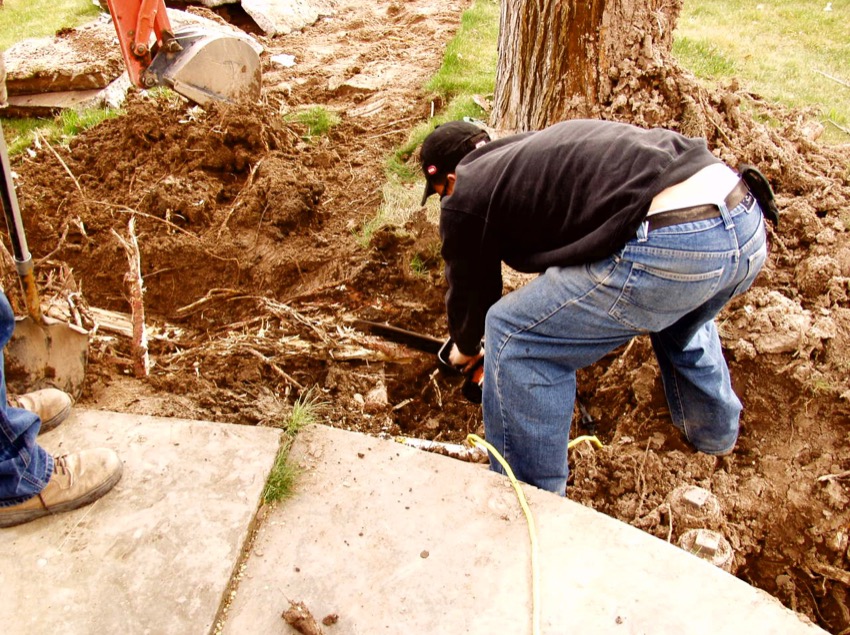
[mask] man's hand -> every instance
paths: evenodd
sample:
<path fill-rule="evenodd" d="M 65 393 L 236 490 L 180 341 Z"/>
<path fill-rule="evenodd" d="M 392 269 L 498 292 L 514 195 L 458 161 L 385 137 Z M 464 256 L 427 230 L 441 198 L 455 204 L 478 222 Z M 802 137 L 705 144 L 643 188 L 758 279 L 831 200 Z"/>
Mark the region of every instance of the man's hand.
<path fill-rule="evenodd" d="M 453 344 L 449 354 L 449 360 L 453 366 L 461 370 L 461 372 L 469 376 L 474 383 L 481 385 L 483 381 L 484 370 L 481 361 L 484 355 L 484 348 L 475 356 L 468 356 L 460 352 L 456 344 Z"/>
<path fill-rule="evenodd" d="M 470 367 L 481 357 L 483 357 L 483 349 L 477 356 L 467 356 L 460 351 L 456 344 L 453 343 L 449 354 L 449 360 L 452 365 L 462 370 L 465 370 Z"/>

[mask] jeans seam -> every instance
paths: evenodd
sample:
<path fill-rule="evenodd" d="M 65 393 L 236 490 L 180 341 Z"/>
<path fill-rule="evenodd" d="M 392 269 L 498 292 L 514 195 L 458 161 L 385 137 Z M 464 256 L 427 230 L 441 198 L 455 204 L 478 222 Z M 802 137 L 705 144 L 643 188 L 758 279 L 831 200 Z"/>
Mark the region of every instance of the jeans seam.
<path fill-rule="evenodd" d="M 499 360 L 506 341 L 512 336 L 508 336 L 496 349 L 495 353 L 496 357 L 492 367 L 496 375 L 493 379 L 494 389 L 496 393 L 499 406 L 499 417 L 502 423 L 501 428 L 502 439 L 500 445 L 503 455 L 502 457 L 509 467 L 511 465 L 509 457 L 510 453 L 508 448 L 507 419 L 505 413 L 504 406 L 506 401 L 502 395 L 499 379 Z M 494 456 L 491 460 L 491 464 L 498 473 L 504 474 L 504 469 Z"/>

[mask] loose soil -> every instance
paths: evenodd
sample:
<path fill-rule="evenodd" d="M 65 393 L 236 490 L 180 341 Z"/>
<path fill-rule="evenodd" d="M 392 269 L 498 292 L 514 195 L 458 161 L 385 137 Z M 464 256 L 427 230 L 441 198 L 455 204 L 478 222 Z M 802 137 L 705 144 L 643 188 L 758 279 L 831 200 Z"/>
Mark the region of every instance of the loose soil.
<path fill-rule="evenodd" d="M 353 328 L 355 318 L 385 322 L 438 337 L 446 337 L 438 234 L 433 215 L 413 207 L 405 225 L 385 227 L 363 242 L 361 229 L 379 213 L 387 155 L 431 112 L 432 98 L 421 87 L 436 70 L 465 5 L 447 0 L 339 1 L 335 13 L 298 33 L 264 41 L 263 106 L 215 106 L 205 112 L 182 103 L 131 92 L 124 115 L 77 136 L 67 148 L 46 145 L 14 161 L 20 201 L 44 296 L 64 315 L 93 330 L 87 382 L 78 404 L 84 407 L 250 425 L 281 426 L 299 398 L 318 401 L 326 424 L 373 435 L 404 436 L 456 443 L 483 430 L 481 409 L 462 398 L 460 378 L 440 371 L 435 358 Z M 771 260 L 753 289 L 722 313 L 719 322 L 736 391 L 745 405 L 740 442 L 733 455 L 718 459 L 689 450 L 671 425 L 649 340 L 641 337 L 579 374 L 579 395 L 594 422 L 575 416 L 573 435 L 596 433 L 605 447 L 582 443 L 571 451 L 568 497 L 674 543 L 687 527 L 667 500 L 679 485 L 697 485 L 714 493 L 721 506 L 717 527 L 735 552 L 728 569 L 834 633 L 850 633 L 850 511 L 850 448 L 848 362 L 850 251 L 849 148 L 821 149 L 804 134 L 806 114 L 773 112 L 777 135 L 792 139 L 806 166 L 768 165 L 784 215 L 778 230 L 771 229 Z M 140 252 L 151 367 L 148 377 L 136 377 L 128 328 L 128 254 L 118 237 L 128 240 L 132 218 Z M 309 139 L 307 129 L 281 115 L 314 104 L 338 113 L 341 122 L 326 135 Z M 4 285 L 20 313 L 24 313 L 9 255 L 5 256 Z M 295 66 L 287 69 L 270 61 L 277 54 L 295 55 Z M 770 155 L 746 157 L 755 164 Z"/>

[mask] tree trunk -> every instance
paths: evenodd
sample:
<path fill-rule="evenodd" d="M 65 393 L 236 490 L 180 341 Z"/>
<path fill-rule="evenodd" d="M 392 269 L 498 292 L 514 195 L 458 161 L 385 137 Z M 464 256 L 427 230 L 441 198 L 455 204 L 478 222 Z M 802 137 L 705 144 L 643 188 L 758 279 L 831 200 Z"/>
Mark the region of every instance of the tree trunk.
<path fill-rule="evenodd" d="M 502 0 L 498 65 L 491 123 L 495 128 L 520 131 L 540 129 L 561 120 L 582 117 L 602 117 L 607 107 L 627 105 L 630 93 L 663 79 L 664 69 L 671 64 L 672 33 L 681 8 L 682 0 L 587 0 Z"/>

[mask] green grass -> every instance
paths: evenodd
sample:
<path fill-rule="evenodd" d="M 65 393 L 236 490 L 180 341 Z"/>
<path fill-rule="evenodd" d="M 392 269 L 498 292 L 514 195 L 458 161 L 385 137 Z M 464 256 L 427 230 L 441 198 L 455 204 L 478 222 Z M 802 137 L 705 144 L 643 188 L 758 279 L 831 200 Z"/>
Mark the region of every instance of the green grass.
<path fill-rule="evenodd" d="M 62 28 L 79 26 L 90 22 L 103 12 L 90 0 L 4 0 L 0 13 L 0 50 L 4 51 L 19 41 L 30 38 L 52 36 Z M 120 111 L 105 109 L 94 109 L 79 112 L 65 111 L 55 119 L 0 119 L 10 155 L 16 155 L 34 144 L 37 134 L 51 143 L 65 144 L 75 134 L 104 120 L 118 115 Z"/>
<path fill-rule="evenodd" d="M 449 97 L 460 95 L 489 94 L 493 91 L 497 58 L 496 44 L 498 39 L 500 6 L 498 1 L 490 0 L 478 0 L 462 15 L 460 28 L 454 38 L 448 43 L 441 68 L 426 86 L 428 90 Z"/>
<path fill-rule="evenodd" d="M 4 0 L 0 13 L 0 50 L 6 50 L 12 45 L 27 38 L 51 36 L 60 29 L 66 27 L 76 27 L 91 21 L 103 12 L 90 0 Z"/>
<path fill-rule="evenodd" d="M 703 79 L 713 81 L 737 78 L 744 88 L 771 102 L 792 107 L 817 109 L 826 125 L 825 141 L 847 142 L 849 136 L 837 127 L 850 128 L 850 47 L 850 0 L 836 0 L 831 3 L 831 11 L 824 11 L 828 0 L 776 0 L 772 2 L 754 3 L 737 0 L 686 0 L 674 37 L 673 52 L 681 64 Z"/>
<path fill-rule="evenodd" d="M 79 111 L 71 110 L 65 110 L 52 120 L 27 118 L 17 119 L 1 119 L 3 131 L 7 143 L 9 154 L 13 156 L 24 151 L 36 142 L 36 137 L 40 137 L 52 144 L 64 145 L 68 143 L 73 136 L 88 128 L 92 127 L 105 120 L 119 116 L 122 111 L 118 109 L 98 108 Z"/>
<path fill-rule="evenodd" d="M 388 173 L 402 180 L 409 181 L 419 177 L 419 168 L 410 161 L 413 154 L 427 135 L 440 123 L 467 117 L 486 120 L 488 114 L 477 102 L 492 98 L 495 82 L 496 67 L 498 59 L 497 48 L 499 24 L 499 3 L 494 0 L 476 0 L 462 16 L 460 28 L 452 40 L 448 43 L 441 68 L 427 84 L 425 89 L 436 95 L 445 106 L 434 113 L 428 122 L 417 125 L 410 133 L 407 141 L 389 157 L 386 168 Z"/>
<path fill-rule="evenodd" d="M 320 422 L 320 413 L 324 406 L 318 399 L 312 389 L 308 389 L 295 402 L 290 416 L 281 426 L 286 436 L 283 444 L 276 458 L 275 464 L 267 481 L 263 494 L 263 501 L 267 504 L 288 498 L 292 493 L 293 487 L 298 474 L 298 469 L 288 460 L 292 442 L 299 431 L 306 426 Z"/>
<path fill-rule="evenodd" d="M 355 239 L 361 247 L 367 248 L 371 242 L 374 233 L 383 227 L 390 225 L 399 227 L 405 224 L 410 218 L 413 213 L 420 209 L 419 205 L 422 195 L 423 189 L 410 183 L 410 179 L 404 180 L 389 174 L 387 180 L 382 187 L 382 202 L 376 216 L 366 222 L 355 235 Z"/>
<path fill-rule="evenodd" d="M 303 125 L 307 128 L 306 140 L 308 141 L 315 137 L 326 135 L 332 128 L 340 123 L 340 117 L 335 113 L 321 106 L 317 106 L 307 109 L 289 113 L 283 117 L 286 121 L 293 122 Z"/>

